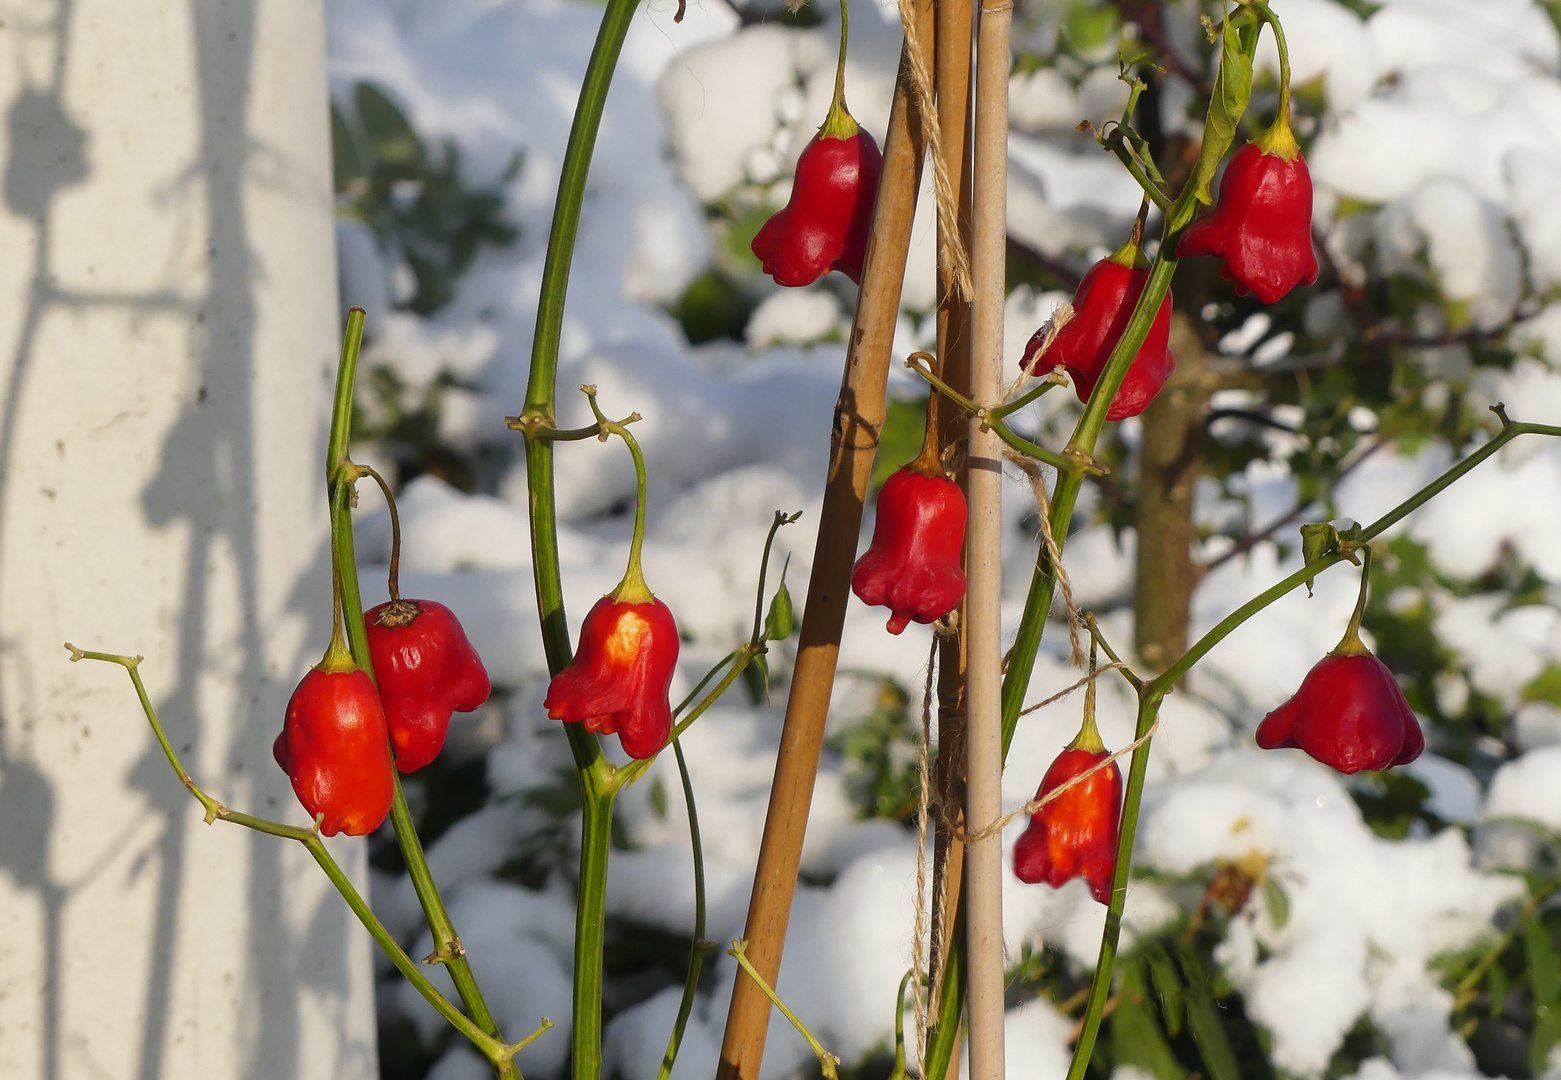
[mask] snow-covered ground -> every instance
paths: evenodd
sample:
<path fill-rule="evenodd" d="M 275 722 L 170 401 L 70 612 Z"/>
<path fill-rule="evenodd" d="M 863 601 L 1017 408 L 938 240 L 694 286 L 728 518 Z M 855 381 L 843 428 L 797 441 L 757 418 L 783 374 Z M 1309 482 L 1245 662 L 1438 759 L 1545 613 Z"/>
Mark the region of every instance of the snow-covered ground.
<path fill-rule="evenodd" d="M 747 25 L 721 0 L 692 0 L 680 25 L 668 0 L 650 0 L 636 17 L 612 89 L 591 173 L 565 317 L 559 379 L 562 426 L 590 422 L 576 385 L 593 382 L 609 415 L 638 411 L 651 488 L 645 574 L 686 635 L 674 700 L 748 632 L 762 544 L 774 510 L 805 511 L 776 541 L 799 599 L 809 568 L 851 295 L 836 281 L 766 298 L 750 321 L 747 341 L 691 347 L 666 309 L 720 253 L 705 210 L 724 198 L 785 200 L 790 167 L 824 113 L 833 79 L 835 16 L 808 30 Z M 1472 1053 L 1448 1026 L 1451 1000 L 1427 962 L 1492 933 L 1496 908 L 1524 890 L 1498 828 L 1382 840 L 1369 830 L 1339 777 L 1294 751 L 1258 754 L 1249 731 L 1337 641 L 1355 598 L 1356 577 L 1339 571 L 1276 604 L 1215 650 L 1162 714 L 1139 841 L 1140 864 L 1167 876 L 1254 853 L 1270 858 L 1290 900 L 1286 921 L 1255 896 L 1217 956 L 1287 1073 L 1317 1075 L 1363 1013 L 1389 1037 L 1392 1058 L 1367 1063 L 1369 1078 L 1475 1075 Z M 1365 20 L 1333 0 L 1274 0 L 1288 30 L 1297 83 L 1322 77 L 1329 107 L 1311 149 L 1318 218 L 1346 276 L 1364 260 L 1425 276 L 1479 328 L 1505 324 L 1524 298 L 1550 300 L 1513 333 L 1534 354 L 1508 371 L 1480 371 L 1469 392 L 1526 420 L 1561 423 L 1561 202 L 1561 43 L 1541 7 L 1526 0 L 1395 0 Z M 600 7 L 566 0 L 331 0 L 330 65 L 339 98 L 366 79 L 390 92 L 424 136 L 455 139 L 472 182 L 492 182 L 519 148 L 525 165 L 505 190 L 520 242 L 481 252 L 450 305 L 427 319 L 393 309 L 401 276 L 359 224 L 342 223 L 344 298 L 369 309 L 367 366 L 386 365 L 416 388 L 450 372 L 470 388 L 448 392 L 439 435 L 452 446 L 516 448 L 502 418 L 520 406 L 557 170 Z M 549 821 L 524 795 L 556 785 L 568 750 L 540 706 L 545 668 L 533 601 L 523 465 L 514 457 L 492 494 L 466 494 L 425 475 L 402 492 L 402 591 L 451 605 L 504 691 L 504 738 L 486 758 L 493 800 L 435 843 L 429 857 L 495 1013 L 513 1038 L 547 1015 L 560 1025 L 519 1056 L 528 1077 L 555 1076 L 567 1055 L 572 908 L 567 880 L 535 892 L 494 877 L 519 842 Z M 840 759 L 830 756 L 814 798 L 803 871 L 793 921 L 779 991 L 849 1065 L 892 1037 L 894 989 L 911 960 L 915 835 L 883 820 L 859 820 Z M 1432 753 L 1413 767 L 1440 818 L 1461 827 L 1524 818 L 1561 830 L 1561 712 L 1521 692 L 1561 651 L 1561 612 L 1546 603 L 1501 611 L 1500 598 L 1431 593 L 1438 633 L 1474 689 L 1519 714 L 1517 754 L 1488 783 Z M 1049 68 L 1014 77 L 1009 230 L 1045 255 L 1098 254 L 1121 240 L 1139 196 L 1111 156 L 1069 141 L 1070 128 L 1121 110 L 1114 57 L 1072 80 Z M 778 738 L 781 708 L 746 705 L 740 687 L 683 737 L 703 820 L 712 941 L 740 936 Z M 1461 580 L 1479 576 L 1508 545 L 1549 582 L 1560 580 L 1561 446 L 1521 442 L 1398 527 L 1427 544 L 1436 569 Z M 622 573 L 634 476 L 622 446 L 591 441 L 558 448 L 560 540 L 571 628 Z M 675 769 L 663 760 L 618 803 L 635 850 L 613 853 L 609 911 L 676 935 L 692 931 L 691 855 Z M 895 678 L 919 702 L 929 642 L 925 631 L 886 635 L 883 612 L 855 606 L 847 617 L 832 727 L 840 730 L 878 706 L 878 674 Z M 1044 939 L 1086 968 L 1093 964 L 1104 911 L 1077 882 L 1057 891 L 1007 880 L 1008 949 Z M 861 123 L 882 138 L 900 41 L 896 9 L 854 0 L 848 98 Z M 1381 452 L 1352 474 L 1338 496 L 1340 514 L 1369 522 L 1446 465 L 1451 452 L 1433 441 L 1409 457 Z M 607 1068 L 633 1080 L 654 1077 L 678 999 L 670 988 L 616 1015 L 606 1033 Z M 1105 608 L 1130 593 L 1133 539 L 1098 524 L 1072 537 L 1067 559 L 1080 602 Z M 1195 633 L 1299 565 L 1299 554 L 1265 543 L 1207 576 L 1195 597 Z M 1010 1076 L 1061 1077 L 1071 1024 L 1039 998 L 1009 1014 Z M 1078 723 L 1075 702 L 1027 717 L 1011 751 L 1004 802 L 1020 806 Z M 674 1076 L 712 1076 L 735 964 L 715 952 Z M 929 342 L 933 296 L 931 197 L 922 198 L 898 341 L 900 355 Z M 1004 615 L 1011 635 L 1029 578 L 1034 543 L 1020 525 L 1034 506 L 1022 477 L 1009 477 Z M 1285 467 L 1261 463 L 1246 478 L 1260 521 L 1289 508 L 1297 486 Z M 1179 900 L 1148 880 L 1129 889 L 1127 934 L 1143 933 L 1177 915 Z M 365 511 L 360 542 L 366 603 L 383 598 L 388 521 Z M 1018 288 L 1008 302 L 1008 360 L 1062 296 Z M 414 949 L 421 918 L 408 882 L 379 879 L 374 904 Z M 1100 727 L 1109 746 L 1130 740 L 1132 700 L 1110 680 L 1103 682 Z M 763 1076 L 785 1077 L 811 1056 L 777 1015 Z M 1042 652 L 1029 693 L 1036 702 L 1076 680 L 1058 653 Z M 381 1004 L 433 1035 L 442 1023 L 407 986 Z M 486 1076 L 479 1059 L 457 1046 L 435 1069 L 436 1080 Z M 1033 421 L 1044 432 L 1064 431 L 1077 405 L 1056 392 Z M 1131 641 L 1129 614 L 1103 619 L 1114 641 Z M 1440 362 L 1467 374 L 1469 361 L 1450 346 Z M 1190 7 L 1172 37 L 1200 32 Z M 1381 209 L 1339 217 L 1343 199 Z M 1045 18 L 1020 23 L 1044 39 Z M 894 392 L 916 389 L 900 370 Z"/>

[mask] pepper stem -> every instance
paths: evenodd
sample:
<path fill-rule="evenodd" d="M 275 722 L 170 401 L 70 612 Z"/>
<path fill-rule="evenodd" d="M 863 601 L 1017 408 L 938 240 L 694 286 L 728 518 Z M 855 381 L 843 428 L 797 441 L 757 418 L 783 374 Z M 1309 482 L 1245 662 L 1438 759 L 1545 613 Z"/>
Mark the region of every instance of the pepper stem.
<path fill-rule="evenodd" d="M 647 482 L 645 462 L 640 447 L 625 425 L 608 419 L 600 409 L 596 399 L 597 389 L 594 385 L 583 385 L 580 389 L 586 396 L 600 427 L 599 439 L 604 442 L 613 434 L 622 438 L 630 451 L 636 475 L 636 492 L 635 515 L 628 564 L 622 580 L 609 596 L 616 603 L 642 604 L 651 602 L 654 598 L 644 579 L 641 559 L 645 527 Z M 639 419 L 638 414 L 631 414 L 630 421 Z"/>
<path fill-rule="evenodd" d="M 337 555 L 337 542 L 335 530 L 332 530 L 331 538 L 332 558 L 332 633 L 327 649 L 318 667 L 325 672 L 334 674 L 354 670 L 358 667 L 345 640 L 342 627 L 342 582 L 340 564 Z"/>
<path fill-rule="evenodd" d="M 1279 78 L 1280 92 L 1278 112 L 1274 124 L 1254 141 L 1263 153 L 1280 157 L 1287 162 L 1295 160 L 1299 153 L 1299 147 L 1290 125 L 1290 65 L 1287 42 L 1279 20 L 1266 3 L 1254 5 L 1273 30 L 1280 66 Z"/>
<path fill-rule="evenodd" d="M 378 485 L 386 502 L 390 518 L 392 534 L 392 542 L 388 575 L 388 591 L 392 604 L 399 604 L 401 600 L 399 589 L 399 565 L 401 534 L 396 502 L 387 481 L 372 467 L 360 465 L 356 467 L 360 473 L 370 476 Z"/>
<path fill-rule="evenodd" d="M 834 92 L 830 108 L 820 129 L 821 135 L 826 138 L 849 139 L 858 132 L 859 126 L 847 108 L 844 95 L 844 79 L 849 27 L 848 0 L 840 0 L 841 24 L 840 41 Z"/>
<path fill-rule="evenodd" d="M 1102 753 L 1105 749 L 1103 741 L 1099 733 L 1095 718 L 1096 696 L 1097 646 L 1095 641 L 1092 637 L 1090 649 L 1088 670 L 1089 680 L 1086 684 L 1083 717 L 1080 730 L 1075 739 L 1067 746 L 1068 750 L 1081 750 L 1091 753 Z"/>
<path fill-rule="evenodd" d="M 924 438 L 920 453 L 906 468 L 923 475 L 941 477 L 945 475 L 939 439 L 938 412 L 939 392 L 936 387 L 929 385 L 929 396 L 927 405 Z M 943 363 L 941 358 L 935 361 L 934 375 L 941 378 Z"/>
<path fill-rule="evenodd" d="M 1358 597 L 1355 607 L 1345 633 L 1339 645 L 1329 655 L 1355 655 L 1368 654 L 1369 650 L 1360 639 L 1359 632 L 1367 602 L 1372 549 L 1369 543 L 1361 547 L 1363 558 Z"/>
<path fill-rule="evenodd" d="M 1147 269 L 1150 264 L 1141 247 L 1150 202 L 1147 197 L 1142 200 L 1131 234 L 1127 242 L 1108 257 L 1110 261 L 1130 269 L 1139 270 Z"/>

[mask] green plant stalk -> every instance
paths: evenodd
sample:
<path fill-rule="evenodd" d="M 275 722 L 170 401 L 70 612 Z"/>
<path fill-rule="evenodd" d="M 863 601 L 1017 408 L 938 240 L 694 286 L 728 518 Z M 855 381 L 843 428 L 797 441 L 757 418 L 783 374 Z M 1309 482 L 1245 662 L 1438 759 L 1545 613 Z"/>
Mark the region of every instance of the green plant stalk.
<path fill-rule="evenodd" d="M 611 79 L 638 0 L 608 0 L 582 85 L 561 170 L 541 284 L 525 405 L 517 421 L 521 430 L 556 427 L 556 383 L 559 343 L 568 281 L 588 172 Z M 579 724 L 564 724 L 582 788 L 583 806 L 574 992 L 574 1076 L 594 1080 L 600 1070 L 601 990 L 601 925 L 613 799 L 619 782 L 596 737 Z M 550 673 L 557 675 L 572 659 L 560 578 L 552 440 L 528 435 L 525 442 L 534 580 L 543 642 Z"/>
<path fill-rule="evenodd" d="M 677 1057 L 696 994 L 705 952 L 713 946 L 704 939 L 706 918 L 705 874 L 697 810 L 690 777 L 680 743 L 673 739 L 672 745 L 676 758 L 689 821 L 694 871 L 695 899 L 695 920 L 689 965 L 676 1019 L 658 1075 L 657 1080 L 668 1080 Z"/>
<path fill-rule="evenodd" d="M 736 959 L 741 967 L 808 1044 L 818 1058 L 821 1071 L 826 1080 L 838 1080 L 838 1058 L 823 1047 L 819 1040 L 785 1003 L 746 957 L 746 941 L 733 940 L 731 948 L 726 952 Z"/>
<path fill-rule="evenodd" d="M 1131 857 L 1151 743 L 1146 742 L 1133 752 L 1124 800 L 1112 891 L 1099 957 L 1082 1028 L 1067 1080 L 1082 1080 L 1093 1049 L 1110 986 L 1110 974 L 1117 951 Z M 1205 634 L 1172 665 L 1142 688 L 1135 739 L 1142 739 L 1153 728 L 1163 699 L 1197 662 L 1248 619 L 1333 566 L 1350 560 L 1345 552 L 1337 551 L 1301 568 L 1242 605 Z M 1368 543 L 1500 450 L 1503 445 L 1524 434 L 1561 435 L 1561 426 L 1510 423 L 1498 405 L 1497 410 L 1503 421 L 1503 430 L 1477 450 L 1361 531 L 1357 542 Z"/>
<path fill-rule="evenodd" d="M 604 791 L 588 791 L 582 805 L 582 837 L 579 868 L 573 992 L 572 1073 L 575 1080 L 597 1080 L 601 1073 L 602 988 L 605 899 L 614 802 L 618 788 L 615 784 Z"/>
<path fill-rule="evenodd" d="M 117 664 L 125 668 L 155 736 L 177 778 L 205 809 L 207 824 L 220 820 L 303 844 L 377 944 L 432 1007 L 496 1065 L 507 1058 L 509 1050 L 492 1032 L 484 1031 L 447 1001 L 374 914 L 370 907 L 330 853 L 316 829 L 291 826 L 231 810 L 200 788 L 183 766 L 166 735 L 137 670 L 142 658 L 76 649 L 68 644 L 73 662 L 86 659 Z M 513 1072 L 501 1074 L 519 1079 L 520 1073 L 512 1068 Z"/>
<path fill-rule="evenodd" d="M 354 660 L 373 679 L 374 669 L 367 638 L 356 563 L 351 514 L 355 481 L 361 473 L 348 457 L 354 388 L 364 322 L 363 309 L 354 308 L 349 312 L 334 397 L 326 463 L 332 544 L 341 590 L 342 619 Z M 394 790 L 391 818 L 397 841 L 436 945 L 432 957 L 445 965 L 469 1015 L 485 1033 L 502 1043 L 502 1037 L 485 1001 L 432 876 L 403 792 L 399 772 L 393 772 Z M 499 1066 L 499 1077 L 519 1076 L 512 1060 Z"/>

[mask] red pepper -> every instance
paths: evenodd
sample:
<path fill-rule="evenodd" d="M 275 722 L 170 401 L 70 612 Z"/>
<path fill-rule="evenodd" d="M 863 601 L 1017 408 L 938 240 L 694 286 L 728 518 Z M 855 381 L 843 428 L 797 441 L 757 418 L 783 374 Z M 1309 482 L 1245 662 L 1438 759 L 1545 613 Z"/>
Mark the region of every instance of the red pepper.
<path fill-rule="evenodd" d="M 851 590 L 866 604 L 887 607 L 892 612 L 886 627 L 892 635 L 901 633 L 910 621 L 928 625 L 956 608 L 965 595 L 966 581 L 961 561 L 967 514 L 966 500 L 959 485 L 946 477 L 918 471 L 914 464 L 900 468 L 880 488 L 871 545 L 853 567 Z"/>
<path fill-rule="evenodd" d="M 618 733 L 623 750 L 631 757 L 641 759 L 653 757 L 667 744 L 672 721 L 669 691 L 679 651 L 679 633 L 668 607 L 646 591 L 643 602 L 615 599 L 617 593 L 602 597 L 586 615 L 573 661 L 551 681 L 544 703 L 551 718 L 571 722 L 583 722 L 588 730 L 600 734 Z"/>
<path fill-rule="evenodd" d="M 1138 244 L 1142 226 L 1142 216 L 1131 240 L 1115 253 L 1091 267 L 1080 282 L 1072 302 L 1073 317 L 1063 325 L 1048 349 L 1037 355 L 1044 342 L 1046 328 L 1037 331 L 1027 344 L 1022 365 L 1026 371 L 1044 373 L 1060 364 L 1069 372 L 1080 402 L 1087 402 L 1106 366 L 1113 349 L 1124 334 L 1134 308 L 1149 278 L 1148 263 Z M 1116 421 L 1141 414 L 1161 390 L 1175 367 L 1175 358 L 1168 345 L 1173 299 L 1168 291 L 1109 408 L 1106 420 Z"/>
<path fill-rule="evenodd" d="M 1264 304 L 1274 304 L 1298 284 L 1309 285 L 1317 281 L 1318 267 L 1311 236 L 1313 189 L 1306 164 L 1284 115 L 1267 132 L 1238 151 L 1226 168 L 1215 208 L 1188 228 L 1177 245 L 1177 256 L 1212 255 L 1223 258 L 1222 275 L 1236 282 L 1238 294 L 1255 293 Z"/>
<path fill-rule="evenodd" d="M 1084 877 L 1096 901 L 1108 904 L 1115 864 L 1123 783 L 1119 766 L 1112 761 L 1035 812 L 1014 848 L 1014 872 L 1021 881 L 1034 884 L 1044 882 L 1056 889 L 1074 877 Z M 1040 799 L 1109 757 L 1096 728 L 1089 707 L 1080 735 L 1058 755 L 1046 772 L 1035 798 Z"/>
<path fill-rule="evenodd" d="M 1419 757 L 1425 747 L 1423 732 L 1392 672 L 1361 645 L 1357 651 L 1347 643 L 1312 667 L 1294 696 L 1265 717 L 1255 735 L 1261 749 L 1297 748 L 1346 775 L 1365 770 L 1375 771 L 1409 763 Z"/>
<path fill-rule="evenodd" d="M 852 590 L 865 604 L 890 608 L 887 631 L 899 635 L 912 620 L 928 625 L 957 608 L 966 593 L 966 579 L 961 565 L 968 509 L 962 488 L 944 474 L 938 440 L 937 391 L 929 396 L 922 448 L 916 459 L 889 476 L 879 491 L 872 539 L 868 549 L 855 563 L 851 579 Z"/>
<path fill-rule="evenodd" d="M 867 241 L 870 231 L 882 159 L 874 138 L 857 124 L 838 97 L 822 127 L 804 149 L 798 161 L 791 195 L 786 206 L 768 219 L 750 245 L 767 273 L 780 285 L 792 287 L 808 286 L 831 270 L 839 270 L 859 285 Z"/>
<path fill-rule="evenodd" d="M 492 690 L 488 674 L 453 613 L 446 606 L 432 601 L 396 599 L 368 610 L 365 616 L 368 641 L 399 771 L 409 773 L 428 765 L 443 747 L 452 713 L 476 710 L 487 700 Z"/>
<path fill-rule="evenodd" d="M 307 673 L 296 688 L 286 708 L 283 730 L 273 744 L 273 756 L 288 774 L 297 798 L 312 817 L 323 815 L 318 828 L 325 835 L 364 835 L 376 829 L 388 814 L 393 800 L 393 772 L 384 710 L 373 680 L 355 664 L 337 637 L 322 662 Z"/>

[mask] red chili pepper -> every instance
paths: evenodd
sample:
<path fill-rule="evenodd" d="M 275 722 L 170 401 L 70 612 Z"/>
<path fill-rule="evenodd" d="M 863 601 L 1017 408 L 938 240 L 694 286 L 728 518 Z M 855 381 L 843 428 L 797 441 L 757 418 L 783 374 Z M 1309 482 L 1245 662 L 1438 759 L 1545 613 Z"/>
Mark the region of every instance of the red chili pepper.
<path fill-rule="evenodd" d="M 875 203 L 882 157 L 874 138 L 859 126 L 842 104 L 832 112 L 799 157 L 790 199 L 785 207 L 770 217 L 756 235 L 751 246 L 766 272 L 781 286 L 798 287 L 812 284 L 830 270 L 838 270 L 859 284 Z"/>
<path fill-rule="evenodd" d="M 273 744 L 273 755 L 289 776 L 296 796 L 312 818 L 323 814 L 319 827 L 323 835 L 365 835 L 379 826 L 389 812 L 393 797 L 393 772 L 384 710 L 373 680 L 356 665 L 337 638 L 323 660 L 303 677 L 287 705 L 283 730 Z"/>
<path fill-rule="evenodd" d="M 911 620 L 926 625 L 951 612 L 962 600 L 967 586 L 961 560 L 967 515 L 965 496 L 958 484 L 943 476 L 919 471 L 914 462 L 893 473 L 880 489 L 871 545 L 853 567 L 851 589 L 865 604 L 890 608 L 891 614 L 886 627 L 892 635 L 901 633 Z"/>
<path fill-rule="evenodd" d="M 1014 872 L 1020 880 L 1031 884 L 1044 882 L 1056 889 L 1074 877 L 1084 877 L 1096 901 L 1108 904 L 1115 864 L 1123 783 L 1119 766 L 1114 760 L 1036 811 L 1014 848 Z M 1084 726 L 1076 740 L 1060 753 L 1048 769 L 1036 794 L 1038 800 L 1109 757 L 1088 710 Z"/>
<path fill-rule="evenodd" d="M 932 392 L 928 400 L 923 445 L 917 457 L 886 479 L 878 494 L 873 536 L 867 551 L 854 564 L 851 580 L 852 591 L 867 605 L 889 607 L 888 632 L 899 635 L 912 620 L 926 625 L 956 609 L 966 593 L 966 578 L 961 564 L 968 509 L 962 488 L 944 474 L 938 437 L 937 392 Z"/>
<path fill-rule="evenodd" d="M 1344 774 L 1366 770 L 1375 771 L 1409 763 L 1419 757 L 1425 746 L 1422 730 L 1392 672 L 1363 646 L 1357 650 L 1347 642 L 1312 668 L 1293 697 L 1265 717 L 1255 735 L 1261 749 L 1297 748 Z"/>
<path fill-rule="evenodd" d="M 407 774 L 428 765 L 437 755 L 445 741 L 452 713 L 476 710 L 487 700 L 492 690 L 488 674 L 452 611 L 442 604 L 424 600 L 394 600 L 370 609 L 365 616 L 369 647 L 386 716 L 397 768 Z"/>
<path fill-rule="evenodd" d="M 1087 402 L 1106 366 L 1112 352 L 1125 331 L 1134 308 L 1149 278 L 1148 264 L 1138 243 L 1143 221 L 1141 216 L 1132 239 L 1115 253 L 1091 267 L 1080 282 L 1072 302 L 1073 317 L 1061 327 L 1050 347 L 1041 354 L 1046 328 L 1037 331 L 1027 344 L 1022 365 L 1026 371 L 1044 373 L 1060 364 L 1069 372 L 1080 402 Z M 1106 419 L 1113 422 L 1141 414 L 1161 390 L 1175 367 L 1175 358 L 1168 345 L 1172 304 L 1172 294 L 1168 291 L 1109 408 Z"/>
<path fill-rule="evenodd" d="M 1317 281 L 1318 265 L 1311 238 L 1313 191 L 1308 169 L 1284 116 L 1265 133 L 1238 151 L 1226 168 L 1214 210 L 1188 227 L 1177 246 L 1177 256 L 1212 255 L 1222 258 L 1221 275 L 1236 282 L 1238 294 L 1255 293 L 1264 304 L 1274 304 L 1298 284 L 1309 285 Z"/>
<path fill-rule="evenodd" d="M 641 579 L 644 600 L 621 585 L 615 593 L 600 598 L 585 617 L 578 647 L 571 663 L 553 678 L 543 703 L 552 719 L 585 723 L 587 730 L 600 734 L 618 733 L 624 752 L 638 760 L 655 756 L 668 742 L 672 720 L 669 693 L 679 651 L 679 633 L 669 608 L 645 589 Z"/>

